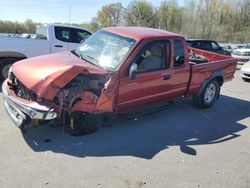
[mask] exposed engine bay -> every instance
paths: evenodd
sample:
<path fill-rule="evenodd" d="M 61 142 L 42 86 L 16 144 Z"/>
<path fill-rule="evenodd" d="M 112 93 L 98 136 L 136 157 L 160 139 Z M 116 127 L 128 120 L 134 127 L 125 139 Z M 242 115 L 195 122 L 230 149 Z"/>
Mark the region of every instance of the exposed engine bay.
<path fill-rule="evenodd" d="M 105 83 L 107 82 L 110 77 L 109 75 L 105 75 L 99 74 L 101 75 L 85 74 L 80 74 L 75 78 L 68 84 L 63 88 L 63 90 L 67 90 L 70 92 L 69 95 L 75 93 L 80 93 L 84 91 L 90 91 L 97 95 L 98 96 L 100 96 L 101 92 L 101 91 L 104 87 Z"/>
<path fill-rule="evenodd" d="M 90 100 L 97 104 L 97 102 L 101 94 L 103 89 L 105 88 L 105 84 L 107 83 L 110 78 L 110 75 L 106 74 L 105 75 L 99 74 L 101 75 L 93 74 L 81 74 L 72 80 L 72 81 L 59 91 L 59 93 L 55 96 L 53 100 L 54 104 L 59 106 L 60 110 L 58 111 L 62 111 L 62 109 L 64 109 L 69 112 L 71 112 L 75 110 L 71 108 L 74 108 L 75 104 L 80 102 L 88 104 L 90 103 L 89 99 Z M 90 96 L 91 99 L 87 98 Z"/>
<path fill-rule="evenodd" d="M 72 107 L 78 102 L 84 100 L 89 100 L 82 98 L 91 95 L 91 99 L 96 98 L 96 103 L 101 94 L 103 89 L 105 88 L 105 84 L 107 83 L 111 76 L 110 74 L 92 74 L 84 73 L 77 76 L 65 86 L 61 89 L 59 91 L 53 100 L 49 101 L 42 98 L 37 95 L 31 91 L 20 82 L 14 74 L 9 77 L 9 81 L 8 83 L 12 90 L 15 92 L 16 96 L 22 98 L 26 100 L 32 101 L 52 103 L 52 104 L 60 115 L 63 110 L 70 112 L 72 111 Z M 84 102 L 89 103 L 89 101 Z"/>

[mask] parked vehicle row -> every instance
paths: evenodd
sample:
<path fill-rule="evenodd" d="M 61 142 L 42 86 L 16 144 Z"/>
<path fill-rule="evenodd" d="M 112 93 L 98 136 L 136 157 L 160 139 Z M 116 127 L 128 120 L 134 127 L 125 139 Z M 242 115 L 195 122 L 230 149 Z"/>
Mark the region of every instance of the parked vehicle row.
<path fill-rule="evenodd" d="M 250 61 L 250 43 L 245 45 L 242 48 L 234 50 L 232 53 L 232 57 L 236 58 L 237 60 L 238 58 L 238 63 L 240 64 L 244 64 L 245 62 Z"/>
<path fill-rule="evenodd" d="M 234 50 L 236 50 L 241 48 L 245 45 L 241 44 L 237 44 L 227 43 L 219 43 L 220 46 L 224 48 L 222 49 L 232 52 Z"/>
<path fill-rule="evenodd" d="M 80 43 L 87 39 L 91 34 L 91 32 L 85 29 L 79 27 L 69 26 L 57 24 L 48 24 L 50 25 L 45 25 L 37 27 L 36 35 L 35 39 L 30 38 L 26 38 L 0 37 L 0 80 L 6 79 L 8 75 L 8 71 L 11 65 L 17 61 L 28 58 L 36 56 L 48 54 L 62 51 L 76 49 Z"/>
<path fill-rule="evenodd" d="M 193 96 L 194 104 L 201 108 L 211 107 L 219 97 L 220 89 L 223 83 L 232 79 L 236 69 L 237 60 L 231 57 L 188 47 L 185 40 L 182 36 L 162 30 L 136 27 L 114 27 L 102 29 L 96 32 L 85 41 L 80 47 L 75 50 L 62 52 L 50 55 L 41 56 L 20 61 L 14 64 L 10 70 L 9 75 L 2 87 L 5 107 L 8 113 L 17 126 L 21 128 L 28 121 L 33 120 L 38 121 L 45 120 L 62 121 L 66 116 L 69 120 L 73 135 L 83 131 L 90 130 L 92 125 L 85 121 L 86 117 L 101 113 L 122 114 L 130 112 L 136 109 L 142 109 L 147 106 L 160 104 L 187 96 Z"/>
<path fill-rule="evenodd" d="M 244 81 L 248 81 L 249 83 L 250 79 L 250 61 L 246 62 L 241 68 L 241 73 L 240 74 L 242 78 Z"/>

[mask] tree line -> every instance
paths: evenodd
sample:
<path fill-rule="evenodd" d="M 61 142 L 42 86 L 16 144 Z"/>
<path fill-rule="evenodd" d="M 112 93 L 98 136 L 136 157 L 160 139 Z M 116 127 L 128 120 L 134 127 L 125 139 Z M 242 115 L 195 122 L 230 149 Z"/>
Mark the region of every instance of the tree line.
<path fill-rule="evenodd" d="M 96 16 L 92 18 L 89 23 L 75 24 L 71 24 L 86 28 L 90 30 L 95 31 L 103 27 L 116 26 L 137 26 L 157 28 L 182 34 L 187 38 L 213 39 L 222 42 L 246 43 L 250 41 L 250 0 L 186 0 L 183 6 L 180 6 L 176 0 L 163 0 L 159 7 L 155 7 L 148 0 L 132 0 L 127 7 L 123 7 L 121 3 L 112 3 L 104 6 L 98 11 Z M 34 33 L 37 23 L 33 23 L 32 20 L 28 20 L 24 23 L 0 21 L 0 32 L 17 33 L 25 32 Z"/>

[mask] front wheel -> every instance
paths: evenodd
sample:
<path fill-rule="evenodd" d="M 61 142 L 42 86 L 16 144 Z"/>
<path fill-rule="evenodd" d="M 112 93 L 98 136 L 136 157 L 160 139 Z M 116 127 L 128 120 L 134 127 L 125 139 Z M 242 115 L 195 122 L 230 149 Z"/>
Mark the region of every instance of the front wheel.
<path fill-rule="evenodd" d="M 8 76 L 8 74 L 9 70 L 12 65 L 13 64 L 17 61 L 19 60 L 16 58 L 6 58 L 0 61 L 0 73 L 1 71 L 0 77 L 0 81 L 1 81 L 5 80 Z"/>
<path fill-rule="evenodd" d="M 217 80 L 212 80 L 207 84 L 200 95 L 195 95 L 193 98 L 193 100 L 194 104 L 200 108 L 207 108 L 212 106 L 216 101 L 219 95 L 220 91 L 220 86 Z"/>
<path fill-rule="evenodd" d="M 71 129 L 70 134 L 73 136 L 80 136 L 93 133 L 97 131 L 97 126 L 91 122 L 91 115 L 83 112 L 77 111 L 76 112 L 72 112 L 70 116 L 70 127 Z"/>

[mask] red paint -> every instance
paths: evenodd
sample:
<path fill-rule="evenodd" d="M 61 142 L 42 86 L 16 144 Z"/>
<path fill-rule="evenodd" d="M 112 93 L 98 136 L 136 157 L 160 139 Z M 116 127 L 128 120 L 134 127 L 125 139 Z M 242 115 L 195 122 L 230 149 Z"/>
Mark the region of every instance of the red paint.
<path fill-rule="evenodd" d="M 115 34 L 135 39 L 137 42 L 136 46 L 127 59 L 111 77 L 104 88 L 100 97 L 96 97 L 92 92 L 84 92 L 79 96 L 82 100 L 77 103 L 70 111 L 83 111 L 92 113 L 105 112 L 127 112 L 142 106 L 163 102 L 180 98 L 184 95 L 193 95 L 197 93 L 202 83 L 212 75 L 216 71 L 223 71 L 225 81 L 231 80 L 236 69 L 236 65 L 237 61 L 233 58 L 213 53 L 186 47 L 185 39 L 179 35 L 165 31 L 152 29 L 135 27 L 136 28 L 114 27 L 104 29 Z M 38 95 L 46 99 L 51 100 L 58 92 L 63 87 L 79 74 L 85 72 L 89 74 L 105 74 L 107 72 L 78 58 L 70 52 L 64 52 L 56 54 L 38 57 L 18 62 L 13 67 L 13 72 L 17 77 L 25 86 Z M 163 70 L 137 74 L 135 80 L 131 80 L 128 76 L 128 70 L 132 61 L 145 43 L 156 40 L 167 40 L 171 42 L 172 50 L 170 67 Z M 181 39 L 185 48 L 185 64 L 179 67 L 174 67 L 173 42 L 174 39 Z M 191 50 L 197 54 L 205 56 L 209 61 L 208 63 L 200 64 L 193 66 L 192 77 L 190 84 L 189 91 L 188 89 L 190 74 L 190 67 L 188 53 Z M 165 75 L 171 75 L 171 80 L 162 80 Z"/>
<path fill-rule="evenodd" d="M 65 51 L 67 52 L 62 52 L 54 54 L 42 56 L 37 57 L 24 60 L 18 62 L 13 65 L 12 70 L 15 75 L 25 86 L 38 95 L 46 99 L 53 99 L 57 92 L 67 84 L 75 77 L 80 73 L 85 72 L 92 74 L 103 74 L 107 72 L 104 70 L 86 62 L 72 54 L 71 52 Z"/>

